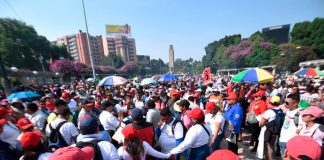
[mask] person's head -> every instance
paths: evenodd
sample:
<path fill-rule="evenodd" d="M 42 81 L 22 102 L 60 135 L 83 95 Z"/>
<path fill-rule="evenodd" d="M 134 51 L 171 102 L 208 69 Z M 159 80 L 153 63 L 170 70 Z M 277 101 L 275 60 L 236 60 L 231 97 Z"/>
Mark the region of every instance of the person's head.
<path fill-rule="evenodd" d="M 80 133 L 84 135 L 93 134 L 98 133 L 99 126 L 97 120 L 91 116 L 89 115 L 85 115 L 81 116 L 79 120 L 80 124 Z"/>
<path fill-rule="evenodd" d="M 24 107 L 22 103 L 24 102 L 22 100 L 18 98 L 14 98 L 13 100 L 12 98 L 11 104 L 13 107 L 21 110 L 24 110 Z"/>
<path fill-rule="evenodd" d="M 33 103 L 28 103 L 26 107 L 26 112 L 31 115 L 31 114 L 35 113 L 38 109 L 38 108 L 37 104 Z"/>
<path fill-rule="evenodd" d="M 286 148 L 284 156 L 284 160 L 320 160 L 321 156 L 321 146 L 314 140 L 311 137 L 307 136 L 301 136 L 297 135 L 289 140 L 288 141 L 286 144 Z"/>
<path fill-rule="evenodd" d="M 127 105 L 131 103 L 132 103 L 132 97 L 129 95 L 127 95 L 125 99 L 125 104 Z"/>
<path fill-rule="evenodd" d="M 311 93 L 314 91 L 314 87 L 310 85 L 309 84 L 306 88 L 306 92 Z"/>
<path fill-rule="evenodd" d="M 194 98 L 191 94 L 188 98 L 188 101 L 193 102 L 194 102 Z"/>
<path fill-rule="evenodd" d="M 307 123 L 313 121 L 314 123 L 314 121 L 322 116 L 324 112 L 323 111 L 323 110 L 316 106 L 311 106 L 300 112 L 301 116 L 302 114 L 302 121 Z"/>
<path fill-rule="evenodd" d="M 292 110 L 296 109 L 298 106 L 299 100 L 300 102 L 300 98 L 299 94 L 296 93 L 292 93 L 288 95 L 285 100 L 285 104 L 287 109 Z"/>
<path fill-rule="evenodd" d="M 199 108 L 194 108 L 189 114 L 188 116 L 190 117 L 194 124 L 202 124 L 204 121 L 204 115 L 203 111 Z"/>
<path fill-rule="evenodd" d="M 190 103 L 188 100 L 184 99 L 181 100 L 181 101 L 176 104 L 179 106 L 181 112 L 183 112 L 189 109 Z"/>
<path fill-rule="evenodd" d="M 167 108 L 163 108 L 160 112 L 160 120 L 163 122 L 167 123 L 167 124 L 171 122 L 173 119 L 170 109 L 166 107 Z"/>
<path fill-rule="evenodd" d="M 204 113 L 208 114 L 209 113 L 214 115 L 215 114 L 219 111 L 219 107 L 215 105 L 217 104 L 214 102 L 208 102 L 206 105 L 206 112 Z"/>
<path fill-rule="evenodd" d="M 103 110 L 107 110 L 108 112 L 112 112 L 114 107 L 115 107 L 115 103 L 114 105 L 112 102 L 105 100 L 104 99 L 101 103 L 101 107 Z"/>
<path fill-rule="evenodd" d="M 18 120 L 17 125 L 19 127 L 22 132 L 29 132 L 34 130 L 33 128 L 34 126 L 32 122 L 29 122 L 31 121 L 27 118 L 22 118 Z"/>
<path fill-rule="evenodd" d="M 0 106 L 1 107 L 3 107 L 5 109 L 10 109 L 10 107 L 9 103 L 7 99 L 3 99 L 2 101 L 1 99 Z"/>
<path fill-rule="evenodd" d="M 46 101 L 48 101 L 50 103 L 54 103 L 55 99 L 54 100 L 54 95 L 51 93 L 49 93 L 45 95 Z"/>
<path fill-rule="evenodd" d="M 90 160 L 94 159 L 95 153 L 92 147 L 85 147 L 81 148 L 69 146 L 67 147 L 61 148 L 55 151 L 48 159 L 49 160 Z"/>
<path fill-rule="evenodd" d="M 61 96 L 61 97 L 65 102 L 69 103 L 70 99 L 70 94 L 67 92 L 63 92 Z"/>
<path fill-rule="evenodd" d="M 122 129 L 122 133 L 124 136 L 124 141 L 123 145 L 126 147 L 126 151 L 134 158 L 132 159 L 138 159 L 142 156 L 144 155 L 144 149 L 142 140 L 140 139 L 138 135 L 138 131 L 136 129 L 133 125 L 129 125 Z"/>
<path fill-rule="evenodd" d="M 257 93 L 253 94 L 255 99 L 255 101 L 259 101 L 262 100 L 263 96 L 264 98 L 265 93 L 262 91 L 258 91 Z"/>
<path fill-rule="evenodd" d="M 293 85 L 295 86 L 292 86 L 291 91 L 292 94 L 298 94 L 299 93 L 299 89 L 297 85 Z"/>
<path fill-rule="evenodd" d="M 143 119 L 143 110 L 139 108 L 134 108 L 131 112 L 131 116 L 134 122 L 142 121 Z"/>
<path fill-rule="evenodd" d="M 232 152 L 232 151 L 225 149 L 223 150 L 217 150 L 213 152 L 213 153 L 208 156 L 206 160 L 240 160 L 239 156 Z"/>
<path fill-rule="evenodd" d="M 66 119 L 66 120 L 69 119 L 69 118 L 71 114 L 70 109 L 67 107 L 63 107 L 61 108 L 57 110 L 56 109 L 56 113 L 57 113 L 59 117 Z"/>
<path fill-rule="evenodd" d="M 171 97 L 172 102 L 177 102 L 175 101 L 179 100 L 180 96 L 180 92 L 177 90 L 171 90 L 170 95 L 170 99 Z"/>
<path fill-rule="evenodd" d="M 46 98 L 44 97 L 42 97 L 38 102 L 37 104 L 40 109 L 42 108 L 46 108 Z"/>
<path fill-rule="evenodd" d="M 156 104 L 155 103 L 153 100 L 148 100 L 146 103 L 146 107 L 149 109 L 154 109 Z"/>
<path fill-rule="evenodd" d="M 67 103 L 63 100 L 61 99 L 57 99 L 59 100 L 55 100 L 54 105 L 55 105 L 55 109 L 57 110 L 61 108 L 67 107 Z"/>
<path fill-rule="evenodd" d="M 275 107 L 279 106 L 280 104 L 280 97 L 278 96 L 272 96 L 270 100 L 270 104 Z"/>
<path fill-rule="evenodd" d="M 24 151 L 24 159 L 38 159 L 39 155 L 48 151 L 48 150 L 47 146 L 43 143 L 41 137 L 41 133 L 38 131 L 34 131 L 32 132 L 27 132 L 22 135 L 21 138 L 20 142 L 22 147 Z"/>
<path fill-rule="evenodd" d="M 235 103 L 236 103 L 236 102 L 238 98 L 238 97 L 235 93 L 231 93 L 225 98 L 227 99 L 227 103 L 230 105 L 231 105 Z"/>
<path fill-rule="evenodd" d="M 0 119 L 4 119 L 9 120 L 10 118 L 10 114 L 13 113 L 13 110 L 9 110 L 2 108 L 0 108 Z"/>
<path fill-rule="evenodd" d="M 81 102 L 81 107 L 88 112 L 89 112 L 93 111 L 94 107 L 94 102 L 92 101 L 88 98 L 82 100 L 81 100 L 80 104 Z"/>

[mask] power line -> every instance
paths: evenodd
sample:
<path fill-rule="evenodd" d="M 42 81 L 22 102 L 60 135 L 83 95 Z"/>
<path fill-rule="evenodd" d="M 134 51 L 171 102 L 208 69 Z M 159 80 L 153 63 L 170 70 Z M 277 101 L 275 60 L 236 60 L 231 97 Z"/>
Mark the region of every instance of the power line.
<path fill-rule="evenodd" d="M 5 2 L 8 6 L 20 20 L 23 21 L 22 19 L 12 6 L 11 6 L 7 0 L 4 0 Z"/>

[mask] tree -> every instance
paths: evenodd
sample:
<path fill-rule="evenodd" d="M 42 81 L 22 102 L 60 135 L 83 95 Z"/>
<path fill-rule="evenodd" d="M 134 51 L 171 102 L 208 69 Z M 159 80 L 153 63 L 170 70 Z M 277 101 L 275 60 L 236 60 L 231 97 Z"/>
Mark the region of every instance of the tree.
<path fill-rule="evenodd" d="M 291 32 L 291 43 L 301 46 L 309 46 L 312 48 L 319 58 L 324 58 L 324 18 L 316 18 L 311 22 L 307 21 L 295 24 Z"/>
<path fill-rule="evenodd" d="M 108 54 L 108 56 L 105 56 L 103 60 L 103 65 L 112 66 L 114 68 L 119 68 L 123 66 L 125 64 L 121 57 L 115 54 Z"/>
<path fill-rule="evenodd" d="M 138 74 L 139 72 L 139 68 L 137 64 L 133 62 L 128 62 L 130 63 L 127 63 L 119 69 L 119 72 L 126 74 L 133 75 L 131 76 Z"/>

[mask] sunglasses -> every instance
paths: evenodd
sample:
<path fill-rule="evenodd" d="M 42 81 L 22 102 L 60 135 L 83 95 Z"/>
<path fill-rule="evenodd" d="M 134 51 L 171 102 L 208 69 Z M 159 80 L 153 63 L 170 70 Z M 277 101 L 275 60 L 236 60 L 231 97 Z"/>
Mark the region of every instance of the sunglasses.
<path fill-rule="evenodd" d="M 285 104 L 288 105 L 289 105 L 289 102 L 285 101 Z"/>

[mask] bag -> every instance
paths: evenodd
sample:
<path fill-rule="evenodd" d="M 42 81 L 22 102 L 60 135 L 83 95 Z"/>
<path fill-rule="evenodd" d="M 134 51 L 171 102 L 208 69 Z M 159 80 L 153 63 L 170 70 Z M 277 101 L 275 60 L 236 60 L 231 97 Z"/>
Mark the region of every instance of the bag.
<path fill-rule="evenodd" d="M 299 115 L 300 115 L 298 111 L 294 116 L 294 123 L 297 128 L 298 128 L 299 122 Z"/>
<path fill-rule="evenodd" d="M 187 129 L 181 120 L 178 120 L 176 118 L 172 125 L 172 133 L 174 136 L 174 130 L 176 126 L 177 123 L 180 122 L 183 128 L 183 137 L 184 139 L 187 131 Z"/>
<path fill-rule="evenodd" d="M 64 147 L 68 146 L 65 140 L 62 135 L 59 131 L 63 124 L 64 124 L 68 121 L 62 121 L 64 122 L 60 122 L 55 129 L 50 125 L 52 124 L 49 124 L 50 132 L 49 138 L 48 141 L 48 146 L 51 151 L 54 152 L 58 149 Z"/>
<path fill-rule="evenodd" d="M 249 124 L 254 124 L 258 123 L 258 121 L 255 114 L 253 110 L 252 110 L 249 116 L 248 121 Z"/>
<path fill-rule="evenodd" d="M 265 125 L 269 131 L 270 131 L 272 135 L 279 135 L 282 127 L 283 125 L 285 115 L 282 110 L 283 109 L 272 109 L 272 111 L 274 111 L 276 115 L 275 114 L 275 118 L 274 120 L 270 122 L 266 122 Z"/>
<path fill-rule="evenodd" d="M 232 131 L 234 131 L 234 127 L 232 123 L 226 119 L 224 123 L 223 131 L 222 129 L 221 129 L 224 135 L 224 139 L 232 139 L 235 133 Z"/>
<path fill-rule="evenodd" d="M 96 160 L 103 160 L 103 159 L 100 148 L 98 145 L 99 142 L 101 142 L 101 140 L 94 140 L 87 142 L 83 142 L 81 141 L 76 143 L 76 147 L 81 148 L 83 148 L 89 146 L 87 147 L 92 147 L 95 153 L 95 155 L 93 159 Z"/>

